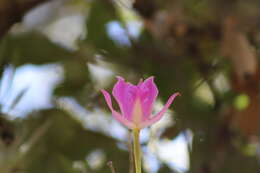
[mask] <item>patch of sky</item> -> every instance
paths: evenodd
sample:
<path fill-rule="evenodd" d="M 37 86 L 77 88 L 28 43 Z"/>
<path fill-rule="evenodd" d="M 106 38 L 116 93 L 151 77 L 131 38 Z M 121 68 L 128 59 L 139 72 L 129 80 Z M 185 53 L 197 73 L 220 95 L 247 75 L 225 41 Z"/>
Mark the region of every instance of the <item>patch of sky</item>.
<path fill-rule="evenodd" d="M 23 117 L 28 113 L 34 110 L 50 108 L 52 105 L 51 100 L 53 88 L 62 80 L 62 70 L 60 66 L 56 64 L 51 64 L 47 65 L 38 66 L 34 65 L 25 65 L 18 68 L 14 71 L 14 75 L 12 79 L 4 80 L 6 73 L 4 73 L 3 81 L 2 86 L 6 86 L 4 90 L 4 97 L 2 96 L 0 101 L 3 106 L 3 110 L 2 111 L 9 114 L 10 118 Z M 23 91 L 26 90 L 20 101 L 16 105 L 13 109 L 9 110 L 12 104 L 21 91 Z M 10 82 L 9 80 L 12 80 L 10 85 L 7 86 L 6 82 Z"/>
<path fill-rule="evenodd" d="M 74 50 L 78 49 L 78 40 L 84 39 L 86 35 L 86 24 L 85 26 L 86 19 L 86 15 L 84 11 L 80 10 L 81 6 L 65 5 L 63 0 L 56 0 L 58 1 L 48 2 L 43 4 L 33 9 L 27 13 L 24 17 L 22 22 L 23 30 L 27 31 L 30 30 L 37 30 L 45 34 L 49 39 L 63 47 L 70 50 Z M 60 6 L 62 8 L 56 8 Z"/>
<path fill-rule="evenodd" d="M 94 85 L 96 90 L 99 90 L 106 87 L 112 80 L 112 76 L 113 77 L 115 76 L 114 72 L 109 69 L 97 64 L 93 64 L 89 63 L 87 64 L 91 77 L 92 81 L 96 84 Z"/>
<path fill-rule="evenodd" d="M 150 173 L 156 173 L 158 170 L 160 166 L 159 162 L 155 154 L 151 153 L 148 147 L 144 146 L 146 147 L 142 147 L 143 153 L 143 165 L 145 170 Z"/>
<path fill-rule="evenodd" d="M 84 15 L 80 14 L 70 14 L 72 15 L 64 16 L 45 28 L 44 32 L 52 41 L 61 45 L 68 49 L 75 50 L 78 48 L 78 43 L 77 45 L 78 40 L 84 39 L 86 34 L 85 22 L 86 18 Z"/>
<path fill-rule="evenodd" d="M 157 151 L 156 152 L 160 160 L 166 163 L 171 168 L 180 172 L 185 172 L 189 170 L 189 153 L 187 139 L 183 133 L 182 133 L 179 135 L 175 138 L 176 139 L 170 140 L 165 139 L 157 141 L 156 142 L 155 146 Z"/>
<path fill-rule="evenodd" d="M 93 151 L 86 157 L 86 160 L 91 169 L 96 170 L 97 170 L 103 166 L 106 160 L 106 156 L 104 152 L 105 151 L 100 150 L 102 149 L 98 149 Z"/>
<path fill-rule="evenodd" d="M 114 42 L 120 46 L 124 46 L 128 47 L 132 44 L 131 43 L 127 34 L 126 30 L 122 27 L 120 22 L 116 21 L 112 21 L 108 23 L 107 22 L 106 27 L 107 33 L 108 35 Z"/>

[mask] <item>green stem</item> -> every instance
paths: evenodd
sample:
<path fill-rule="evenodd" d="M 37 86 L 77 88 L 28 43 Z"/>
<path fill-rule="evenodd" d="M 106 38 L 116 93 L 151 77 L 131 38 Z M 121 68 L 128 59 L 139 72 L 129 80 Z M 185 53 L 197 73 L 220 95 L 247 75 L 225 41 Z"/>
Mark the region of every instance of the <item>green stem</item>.
<path fill-rule="evenodd" d="M 138 129 L 133 129 L 133 143 L 134 155 L 135 171 L 136 169 L 135 173 L 141 173 L 141 152 L 139 140 L 139 134 L 140 130 Z"/>

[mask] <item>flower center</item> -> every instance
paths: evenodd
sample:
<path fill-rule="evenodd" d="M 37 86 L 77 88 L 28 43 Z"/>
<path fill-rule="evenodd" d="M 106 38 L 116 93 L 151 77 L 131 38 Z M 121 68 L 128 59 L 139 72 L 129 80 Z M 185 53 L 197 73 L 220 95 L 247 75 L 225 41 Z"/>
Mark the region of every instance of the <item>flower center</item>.
<path fill-rule="evenodd" d="M 143 111 L 142 112 L 141 102 L 139 98 L 137 98 L 134 105 L 132 116 L 132 120 L 137 127 L 141 124 Z"/>

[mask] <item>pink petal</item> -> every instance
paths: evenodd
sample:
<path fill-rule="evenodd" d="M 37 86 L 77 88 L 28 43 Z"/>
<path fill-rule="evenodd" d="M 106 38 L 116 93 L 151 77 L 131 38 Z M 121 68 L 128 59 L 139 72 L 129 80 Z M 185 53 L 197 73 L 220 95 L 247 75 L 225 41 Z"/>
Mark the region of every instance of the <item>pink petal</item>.
<path fill-rule="evenodd" d="M 131 121 L 132 120 L 132 116 L 133 108 L 136 100 L 137 94 L 137 90 L 138 92 L 137 86 L 133 85 L 129 83 L 126 83 L 122 77 L 116 77 L 118 78 L 118 82 L 115 85 L 112 93 L 118 103 L 122 114 L 126 119 Z"/>
<path fill-rule="evenodd" d="M 162 110 L 150 119 L 147 121 L 142 123 L 141 128 L 143 128 L 153 124 L 161 119 L 164 114 L 170 106 L 175 98 L 181 94 L 178 93 L 173 94 L 171 97 L 170 97 L 165 105 Z"/>
<path fill-rule="evenodd" d="M 112 106 L 112 103 L 110 95 L 107 91 L 103 90 L 101 90 L 101 91 L 105 98 L 107 104 L 111 111 L 113 116 L 116 120 L 120 122 L 126 126 L 131 129 L 135 128 L 134 127 L 133 123 L 124 118 L 121 114 L 114 110 Z"/>
<path fill-rule="evenodd" d="M 140 96 L 142 111 L 143 111 L 143 115 L 142 120 L 148 120 L 152 112 L 152 110 L 153 106 L 158 94 L 158 90 L 155 84 L 154 83 L 154 77 L 149 77 L 149 78 L 144 81 L 145 82 L 140 82 L 138 85 L 139 92 L 138 93 L 139 98 Z"/>

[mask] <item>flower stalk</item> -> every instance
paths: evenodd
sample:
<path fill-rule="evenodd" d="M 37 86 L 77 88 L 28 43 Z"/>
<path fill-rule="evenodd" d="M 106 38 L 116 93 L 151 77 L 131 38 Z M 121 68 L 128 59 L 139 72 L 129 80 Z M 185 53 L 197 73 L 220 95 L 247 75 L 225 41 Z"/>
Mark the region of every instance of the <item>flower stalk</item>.
<path fill-rule="evenodd" d="M 135 171 L 136 169 L 135 173 L 141 173 L 141 149 L 139 139 L 140 130 L 138 129 L 133 129 L 133 147 L 134 155 Z"/>

